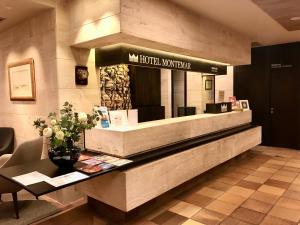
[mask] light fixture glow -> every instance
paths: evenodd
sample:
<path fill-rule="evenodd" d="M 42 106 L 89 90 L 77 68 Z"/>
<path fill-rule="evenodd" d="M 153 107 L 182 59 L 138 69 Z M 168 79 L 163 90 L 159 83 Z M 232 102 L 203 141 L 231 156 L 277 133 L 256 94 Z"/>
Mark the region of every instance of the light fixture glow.
<path fill-rule="evenodd" d="M 290 20 L 293 21 L 299 21 L 300 20 L 300 16 L 295 16 L 297 17 L 291 17 Z"/>

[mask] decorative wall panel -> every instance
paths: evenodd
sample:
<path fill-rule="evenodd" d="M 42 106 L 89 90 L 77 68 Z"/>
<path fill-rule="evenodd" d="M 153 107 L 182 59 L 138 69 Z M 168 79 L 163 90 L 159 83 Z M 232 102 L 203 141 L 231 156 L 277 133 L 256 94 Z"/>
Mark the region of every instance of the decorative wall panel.
<path fill-rule="evenodd" d="M 128 66 L 124 64 L 110 66 L 106 67 L 102 67 L 100 70 L 101 95 L 101 104 L 111 110 L 132 109 L 131 99 L 130 86 L 129 88 L 130 83 L 130 79 Z"/>

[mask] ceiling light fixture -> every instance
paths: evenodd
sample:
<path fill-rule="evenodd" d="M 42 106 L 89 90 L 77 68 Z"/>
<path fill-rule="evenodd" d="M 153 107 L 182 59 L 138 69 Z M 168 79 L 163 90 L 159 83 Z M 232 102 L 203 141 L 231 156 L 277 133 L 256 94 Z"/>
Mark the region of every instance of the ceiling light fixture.
<path fill-rule="evenodd" d="M 297 17 L 291 17 L 290 20 L 292 21 L 296 21 L 300 20 L 300 16 L 295 16 Z"/>

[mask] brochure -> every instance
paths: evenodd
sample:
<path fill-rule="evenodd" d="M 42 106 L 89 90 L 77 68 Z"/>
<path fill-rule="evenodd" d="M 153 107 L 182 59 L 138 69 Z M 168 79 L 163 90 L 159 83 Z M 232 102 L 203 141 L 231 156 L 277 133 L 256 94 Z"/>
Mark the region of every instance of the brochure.
<path fill-rule="evenodd" d="M 75 171 L 77 172 L 72 172 L 67 174 L 56 177 L 53 178 L 46 181 L 48 183 L 53 186 L 57 187 L 61 186 L 74 182 L 87 178 L 88 178 L 88 176 L 82 173 Z"/>
<path fill-rule="evenodd" d="M 43 174 L 36 171 L 29 173 L 18 176 L 11 178 L 18 182 L 26 186 L 37 183 L 45 181 L 52 179 L 51 178 Z"/>

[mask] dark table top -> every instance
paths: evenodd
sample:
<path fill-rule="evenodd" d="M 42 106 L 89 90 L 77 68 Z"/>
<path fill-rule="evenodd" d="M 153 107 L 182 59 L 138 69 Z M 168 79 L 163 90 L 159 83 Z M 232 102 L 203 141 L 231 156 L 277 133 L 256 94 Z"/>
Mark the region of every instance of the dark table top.
<path fill-rule="evenodd" d="M 51 185 L 46 182 L 41 182 L 26 186 L 14 180 L 13 177 L 36 171 L 41 173 L 51 178 L 67 174 L 73 172 L 78 171 L 74 168 L 64 169 L 60 169 L 52 163 L 50 159 L 41 160 L 16 166 L 5 168 L 0 168 L 0 176 L 15 183 L 19 185 L 32 194 L 37 197 L 63 188 L 92 178 L 96 177 L 120 168 L 121 167 L 117 167 L 102 171 L 91 174 L 83 174 L 87 175 L 87 178 L 83 179 L 73 182 L 57 187 Z"/>

